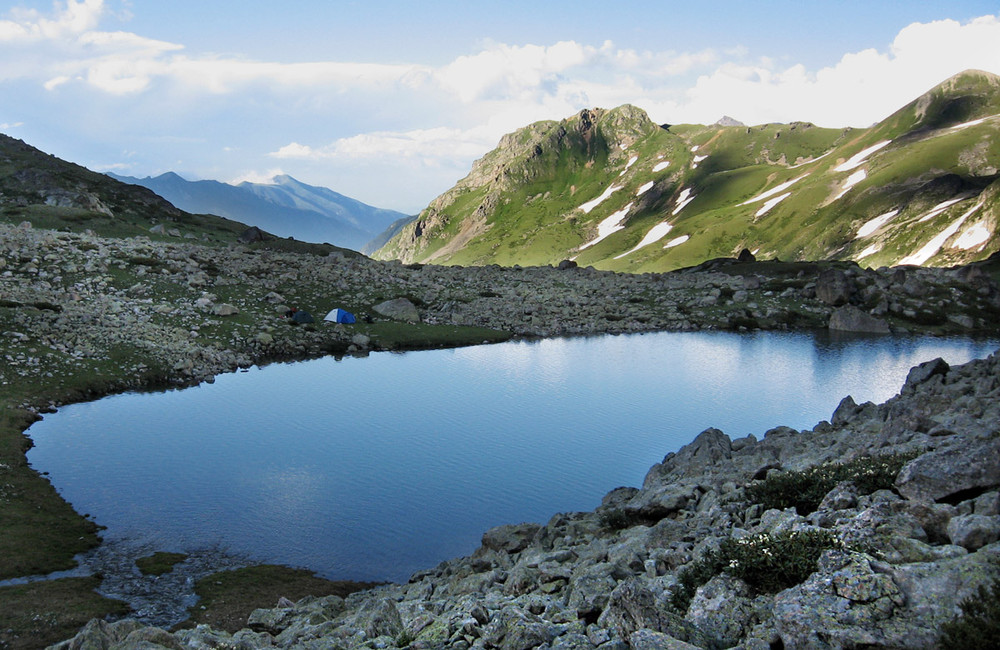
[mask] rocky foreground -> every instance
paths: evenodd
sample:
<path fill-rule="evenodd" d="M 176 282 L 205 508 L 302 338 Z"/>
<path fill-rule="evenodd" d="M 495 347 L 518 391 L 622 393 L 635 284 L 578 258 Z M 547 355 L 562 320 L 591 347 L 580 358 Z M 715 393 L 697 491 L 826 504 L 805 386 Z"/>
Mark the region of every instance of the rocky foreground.
<path fill-rule="evenodd" d="M 843 400 L 831 418 L 808 432 L 776 427 L 759 440 L 751 436 L 734 440 L 714 428 L 701 433 L 693 442 L 651 468 L 641 488 L 620 488 L 609 493 L 595 512 L 556 514 L 546 525 L 518 524 L 487 530 L 476 553 L 412 576 L 408 584 L 384 586 L 347 597 L 308 598 L 253 612 L 245 629 L 232 634 L 202 626 L 173 634 L 128 620 L 112 623 L 96 620 L 60 648 L 497 648 L 519 650 L 538 647 L 617 650 L 628 648 L 936 648 L 943 625 L 960 614 L 960 604 L 1000 571 L 1000 357 L 953 367 L 938 359 L 913 368 L 900 394 L 881 405 Z M 833 485 L 810 513 L 763 507 L 754 488 L 793 475 L 804 479 L 797 489 L 810 485 L 809 476 L 850 461 L 857 473 Z M 768 574 L 790 569 L 777 554 L 795 555 L 794 539 L 821 541 L 817 556 L 795 584 L 773 591 L 749 568 L 756 564 Z M 879 490 L 864 478 L 895 462 L 901 462 Z M 721 549 L 739 549 L 741 554 L 718 561 Z"/>

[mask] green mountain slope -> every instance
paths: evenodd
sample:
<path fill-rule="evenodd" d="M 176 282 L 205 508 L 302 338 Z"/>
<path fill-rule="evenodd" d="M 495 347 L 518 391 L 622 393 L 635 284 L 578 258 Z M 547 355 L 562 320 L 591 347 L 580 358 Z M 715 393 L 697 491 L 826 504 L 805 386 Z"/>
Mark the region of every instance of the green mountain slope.
<path fill-rule="evenodd" d="M 568 258 L 598 268 L 638 272 L 661 271 L 694 265 L 711 258 L 734 256 L 745 247 L 764 259 L 851 259 L 868 266 L 903 264 L 947 265 L 984 259 L 1000 248 L 996 234 L 1000 211 L 1000 77 L 969 70 L 950 79 L 869 129 L 827 129 L 804 123 L 747 126 L 656 125 L 636 106 L 587 110 L 560 122 L 539 122 L 504 137 L 497 148 L 475 163 L 469 175 L 435 201 L 375 254 L 375 258 L 450 264 L 552 264 Z"/>

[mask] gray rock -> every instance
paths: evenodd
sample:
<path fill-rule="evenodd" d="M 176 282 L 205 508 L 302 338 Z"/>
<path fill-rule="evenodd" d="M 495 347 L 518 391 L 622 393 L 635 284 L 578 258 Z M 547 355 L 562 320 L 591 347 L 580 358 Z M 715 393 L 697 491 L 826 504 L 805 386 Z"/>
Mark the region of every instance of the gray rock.
<path fill-rule="evenodd" d="M 820 273 L 817 279 L 815 289 L 817 299 L 831 306 L 838 306 L 846 304 L 850 299 L 853 289 L 852 283 L 845 273 L 837 269 L 826 269 Z"/>
<path fill-rule="evenodd" d="M 214 306 L 212 310 L 212 313 L 217 316 L 229 316 L 239 314 L 240 310 L 233 305 L 226 303 L 221 303 Z"/>
<path fill-rule="evenodd" d="M 887 321 L 874 317 L 858 308 L 851 305 L 845 305 L 832 313 L 827 327 L 832 330 L 866 333 L 885 334 L 891 333 Z"/>
<path fill-rule="evenodd" d="M 903 595 L 891 577 L 875 572 L 867 558 L 838 553 L 827 560 L 822 570 L 812 575 L 805 583 L 779 593 L 774 600 L 774 613 L 778 630 L 785 647 L 818 648 L 835 648 L 892 646 L 890 640 L 896 633 L 887 626 L 894 614 L 905 602 Z"/>
<path fill-rule="evenodd" d="M 952 446 L 924 454 L 905 465 L 896 480 L 896 486 L 900 494 L 911 500 L 942 501 L 968 490 L 988 490 L 1000 485 L 1000 437 L 962 445 Z"/>
<path fill-rule="evenodd" d="M 482 536 L 482 547 L 486 549 L 508 553 L 515 553 L 527 548 L 533 538 L 541 528 L 539 524 L 529 523 L 498 526 L 487 531 Z"/>
<path fill-rule="evenodd" d="M 688 610 L 686 618 L 696 625 L 699 629 L 724 647 L 734 646 L 744 637 L 749 628 L 754 615 L 754 609 L 751 600 L 749 587 L 742 580 L 723 574 L 710 579 L 705 585 L 698 588 Z"/>
<path fill-rule="evenodd" d="M 984 546 L 1000 540 L 1000 517 L 974 514 L 954 516 L 948 524 L 947 531 L 952 544 L 963 547 L 971 551 L 975 551 Z"/>
<path fill-rule="evenodd" d="M 388 598 L 382 598 L 362 608 L 357 615 L 357 625 L 364 630 L 366 636 L 372 639 L 384 635 L 394 637 L 402 632 L 404 627 L 400 614 L 394 602 Z"/>
<path fill-rule="evenodd" d="M 295 613 L 291 608 L 285 607 L 277 608 L 262 608 L 254 610 L 250 615 L 247 622 L 248 627 L 255 632 L 265 632 L 272 635 L 277 635 L 290 626 L 294 619 Z"/>
<path fill-rule="evenodd" d="M 937 375 L 946 375 L 951 368 L 941 357 L 920 364 L 912 368 L 909 372 L 904 384 L 904 390 L 911 389 Z"/>
<path fill-rule="evenodd" d="M 669 604 L 669 591 L 656 580 L 651 581 L 635 578 L 622 581 L 610 595 L 608 606 L 598 619 L 598 625 L 608 628 L 623 638 L 628 638 L 636 631 L 646 629 L 667 634 L 676 639 L 704 646 L 709 641 L 694 625 L 675 612 Z"/>
<path fill-rule="evenodd" d="M 376 305 L 372 308 L 375 312 L 383 316 L 396 320 L 411 322 L 419 322 L 420 318 L 419 313 L 415 305 L 409 300 L 405 298 L 399 298 L 391 300 L 385 301 Z"/>
<path fill-rule="evenodd" d="M 701 650 L 701 646 L 698 646 L 682 641 L 663 633 L 646 629 L 633 632 L 629 637 L 629 645 L 634 650 Z"/>
<path fill-rule="evenodd" d="M 510 606 L 502 609 L 491 621 L 484 631 L 483 640 L 488 646 L 502 650 L 528 650 L 551 642 L 555 636 L 553 627 L 545 623 L 537 616 L 516 607 Z"/>

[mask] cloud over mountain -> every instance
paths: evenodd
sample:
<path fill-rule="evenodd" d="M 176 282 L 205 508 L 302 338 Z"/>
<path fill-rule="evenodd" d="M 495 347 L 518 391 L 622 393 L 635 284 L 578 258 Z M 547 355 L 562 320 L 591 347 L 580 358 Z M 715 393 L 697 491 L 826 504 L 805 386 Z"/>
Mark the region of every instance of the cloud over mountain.
<path fill-rule="evenodd" d="M 473 160 L 490 150 L 503 134 L 540 119 L 557 119 L 589 106 L 641 105 L 656 122 L 712 122 L 725 113 L 747 124 L 805 119 L 826 126 L 865 126 L 881 119 L 908 98 L 961 70 L 975 68 L 1000 73 L 1000 16 L 916 22 L 888 36 L 888 45 L 844 53 L 830 65 L 809 67 L 794 58 L 774 59 L 733 43 L 672 48 L 670 34 L 683 26 L 665 25 L 663 46 L 565 38 L 523 43 L 489 40 L 437 59 L 414 49 L 404 58 L 380 58 L 375 50 L 350 57 L 276 58 L 255 50 L 248 39 L 246 51 L 211 51 L 185 43 L 184 33 L 130 31 L 127 16 L 104 0 L 65 0 L 49 11 L 15 8 L 0 19 L 0 94 L 20 100 L 0 102 L 0 120 L 54 152 L 100 168 L 148 174 L 181 168 L 205 177 L 234 177 L 271 168 L 278 157 L 292 167 L 288 171 L 316 183 L 350 188 L 354 195 L 384 204 L 387 179 L 395 179 L 392 197 L 399 209 L 415 209 L 452 183 Z"/>

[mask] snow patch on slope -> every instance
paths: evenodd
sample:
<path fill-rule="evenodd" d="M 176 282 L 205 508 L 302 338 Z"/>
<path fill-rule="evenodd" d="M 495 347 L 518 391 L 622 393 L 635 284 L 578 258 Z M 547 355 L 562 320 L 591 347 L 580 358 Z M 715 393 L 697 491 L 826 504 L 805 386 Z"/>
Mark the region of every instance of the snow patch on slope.
<path fill-rule="evenodd" d="M 759 217 L 764 215 L 779 203 L 790 196 L 792 192 L 786 192 L 786 193 L 774 198 L 770 199 L 764 203 L 762 207 L 755 213 L 755 217 Z"/>
<path fill-rule="evenodd" d="M 867 170 L 861 169 L 851 175 L 847 178 L 841 191 L 833 200 L 836 200 L 842 197 L 853 187 L 867 178 Z"/>
<path fill-rule="evenodd" d="M 870 235 L 883 225 L 899 213 L 898 208 L 874 218 L 868 221 L 859 228 L 856 234 L 855 239 L 866 237 Z"/>
<path fill-rule="evenodd" d="M 610 197 L 612 193 L 622 188 L 622 186 L 615 186 L 613 185 L 607 189 L 598 197 L 581 205 L 579 209 L 588 214 L 596 207 L 605 200 Z"/>
<path fill-rule="evenodd" d="M 968 250 L 986 243 L 991 238 L 991 233 L 984 223 L 981 222 L 974 225 L 960 235 L 953 245 L 954 248 L 958 248 L 964 250 Z"/>
<path fill-rule="evenodd" d="M 814 163 L 825 157 L 829 155 L 834 150 L 831 150 L 817 157 L 810 160 L 805 161 L 796 165 L 789 166 L 788 169 L 795 169 L 807 165 Z"/>
<path fill-rule="evenodd" d="M 857 257 L 858 261 L 859 260 L 876 253 L 880 251 L 882 247 L 881 244 L 872 244 L 861 252 Z"/>
<path fill-rule="evenodd" d="M 927 213 L 918 219 L 917 223 L 921 223 L 931 219 L 932 218 L 937 216 L 943 212 L 949 207 L 962 200 L 968 197 L 961 197 L 943 202 L 934 207 Z"/>
<path fill-rule="evenodd" d="M 672 240 L 664 245 L 664 249 L 672 248 L 680 245 L 688 241 L 690 237 L 687 235 L 683 235 L 679 237 Z"/>
<path fill-rule="evenodd" d="M 622 223 L 633 206 L 630 202 L 626 207 L 619 211 L 612 214 L 603 220 L 598 224 L 598 236 L 594 239 L 582 245 L 579 250 L 588 248 L 598 243 L 615 232 L 625 229 Z"/>
<path fill-rule="evenodd" d="M 670 161 L 662 161 L 664 162 L 657 163 L 652 169 L 653 172 L 657 172 L 661 171 L 666 168 L 670 165 Z"/>
<path fill-rule="evenodd" d="M 646 192 L 653 187 L 655 181 L 649 181 L 638 188 L 637 193 L 636 191 L 636 196 L 640 196 Z"/>
<path fill-rule="evenodd" d="M 630 250 L 615 257 L 614 259 L 620 259 L 642 248 L 658 241 L 671 231 L 673 226 L 667 222 L 661 222 L 653 227 L 635 247 Z"/>
<path fill-rule="evenodd" d="M 916 252 L 910 255 L 905 257 L 898 262 L 899 265 L 922 265 L 937 253 L 944 244 L 946 240 L 955 234 L 965 221 L 984 204 L 981 202 L 973 207 L 956 220 Z"/>
<path fill-rule="evenodd" d="M 781 184 L 754 197 L 740 204 L 741 206 L 750 204 L 759 201 L 764 200 L 785 190 L 809 175 L 808 173 Z"/>
<path fill-rule="evenodd" d="M 672 213 L 672 217 L 676 215 L 689 203 L 695 198 L 695 195 L 691 195 L 691 188 L 684 188 L 678 198 L 677 204 Z"/>
<path fill-rule="evenodd" d="M 859 166 L 865 162 L 869 156 L 890 144 L 892 140 L 886 140 L 863 150 L 856 154 L 840 165 L 833 169 L 834 171 L 841 172 L 849 171 Z"/>
<path fill-rule="evenodd" d="M 619 176 L 623 176 L 630 167 L 638 160 L 638 156 L 632 156 L 628 161 L 625 167 L 619 175 Z"/>

